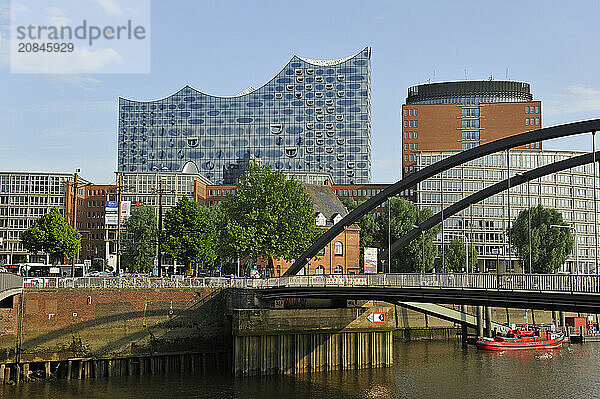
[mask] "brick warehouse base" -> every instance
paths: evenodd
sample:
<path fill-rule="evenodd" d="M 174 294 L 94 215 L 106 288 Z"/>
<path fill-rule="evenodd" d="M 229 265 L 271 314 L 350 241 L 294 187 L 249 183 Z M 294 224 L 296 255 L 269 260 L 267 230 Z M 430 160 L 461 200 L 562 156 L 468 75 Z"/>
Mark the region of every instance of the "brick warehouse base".
<path fill-rule="evenodd" d="M 75 358 L 95 358 L 187 352 L 192 353 L 219 353 L 231 351 L 230 323 L 224 315 L 225 300 L 219 291 L 211 289 L 146 289 L 106 290 L 74 289 L 70 290 L 25 290 L 22 304 L 20 295 L 14 296 L 12 303 L 0 310 L 0 363 L 16 362 L 59 361 Z M 23 309 L 21 320 L 19 309 Z"/>

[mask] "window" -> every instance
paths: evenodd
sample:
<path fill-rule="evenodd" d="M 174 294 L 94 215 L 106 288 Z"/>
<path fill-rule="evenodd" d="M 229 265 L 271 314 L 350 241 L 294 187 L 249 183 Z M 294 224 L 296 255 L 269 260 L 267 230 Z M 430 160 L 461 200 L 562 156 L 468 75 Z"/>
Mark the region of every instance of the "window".
<path fill-rule="evenodd" d="M 538 125 L 539 125 L 539 118 L 535 118 L 535 124 Z"/>
<path fill-rule="evenodd" d="M 535 106 L 535 112 L 536 114 L 539 113 L 539 106 Z"/>
<path fill-rule="evenodd" d="M 416 142 L 414 145 L 414 149 L 415 151 L 418 150 L 418 145 Z"/>
<path fill-rule="evenodd" d="M 404 150 L 407 151 L 408 151 L 409 147 L 409 145 L 405 143 L 404 146 Z"/>
<path fill-rule="evenodd" d="M 409 122 L 408 127 L 413 127 L 413 121 L 412 120 L 408 122 L 408 124 Z"/>
<path fill-rule="evenodd" d="M 417 120 L 415 120 L 413 124 L 413 125 L 416 129 L 417 125 Z"/>
<path fill-rule="evenodd" d="M 527 117 L 525 120 L 525 125 L 529 125 L 529 120 Z"/>
<path fill-rule="evenodd" d="M 408 116 L 408 111 L 406 108 L 404 111 L 404 116 Z"/>
<path fill-rule="evenodd" d="M 408 121 L 405 120 L 404 123 L 404 127 L 408 127 Z"/>
<path fill-rule="evenodd" d="M 414 133 L 414 139 L 417 139 L 418 137 L 418 132 L 414 132 L 413 135 Z"/>
<path fill-rule="evenodd" d="M 339 241 L 338 241 L 334 243 L 334 255 L 339 255 L 339 256 L 343 255 L 343 244 Z"/>
<path fill-rule="evenodd" d="M 338 265 L 334 269 L 334 274 L 343 274 L 343 267 Z"/>
<path fill-rule="evenodd" d="M 412 109 L 409 109 L 408 114 L 408 116 L 412 116 Z"/>
<path fill-rule="evenodd" d="M 528 114 L 529 112 L 529 106 L 526 106 L 525 109 L 525 113 Z"/>
<path fill-rule="evenodd" d="M 419 110 L 415 109 L 414 110 L 413 112 L 414 116 L 417 116 L 417 111 Z"/>
<path fill-rule="evenodd" d="M 408 132 L 404 132 L 404 138 L 407 139 L 408 139 L 409 135 L 409 133 Z"/>
<path fill-rule="evenodd" d="M 318 265 L 315 269 L 315 275 L 324 275 L 325 271 L 325 269 L 323 265 Z"/>
<path fill-rule="evenodd" d="M 404 155 L 404 161 L 407 162 L 408 162 L 408 155 Z"/>

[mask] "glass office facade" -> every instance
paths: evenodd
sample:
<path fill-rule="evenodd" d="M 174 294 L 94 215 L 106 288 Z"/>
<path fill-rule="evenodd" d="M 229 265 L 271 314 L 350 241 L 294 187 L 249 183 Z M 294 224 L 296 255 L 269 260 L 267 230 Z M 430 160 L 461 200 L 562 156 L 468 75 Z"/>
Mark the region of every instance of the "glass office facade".
<path fill-rule="evenodd" d="M 330 173 L 337 184 L 357 184 L 370 182 L 371 172 L 370 137 L 370 47 L 344 59 L 326 61 L 306 59 L 296 56 L 270 81 L 258 89 L 251 88 L 234 97 L 219 97 L 206 94 L 188 86 L 163 99 L 145 102 L 119 98 L 118 146 L 118 170 L 124 172 L 183 172 L 193 163 L 200 173 L 217 184 L 222 184 L 227 171 L 240 168 L 248 158 L 257 159 L 277 170 L 293 173 L 302 172 Z"/>

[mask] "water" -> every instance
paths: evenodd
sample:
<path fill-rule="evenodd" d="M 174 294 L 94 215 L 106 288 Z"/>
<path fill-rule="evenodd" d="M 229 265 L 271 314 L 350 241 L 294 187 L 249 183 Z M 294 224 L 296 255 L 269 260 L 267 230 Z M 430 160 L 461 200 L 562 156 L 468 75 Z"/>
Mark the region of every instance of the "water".
<path fill-rule="evenodd" d="M 600 398 L 600 343 L 590 343 L 583 345 L 565 345 L 562 349 L 506 352 L 479 352 L 473 347 L 463 350 L 458 342 L 422 342 L 406 343 L 396 342 L 393 368 L 306 374 L 298 376 L 279 376 L 236 379 L 228 376 L 209 375 L 203 376 L 179 375 L 127 377 L 81 381 L 75 380 L 46 383 L 42 382 L 0 387 L 0 397 L 13 398 L 135 398 L 139 399 L 162 398 L 255 398 L 266 399 L 321 398 L 333 399 L 338 398 L 488 398 Z"/>

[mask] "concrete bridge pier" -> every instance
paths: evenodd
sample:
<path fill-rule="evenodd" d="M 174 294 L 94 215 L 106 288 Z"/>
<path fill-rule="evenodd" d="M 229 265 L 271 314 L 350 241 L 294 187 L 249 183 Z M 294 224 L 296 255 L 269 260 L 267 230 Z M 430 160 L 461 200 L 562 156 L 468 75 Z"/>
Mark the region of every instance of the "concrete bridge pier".
<path fill-rule="evenodd" d="M 487 306 L 485 308 L 485 336 L 487 337 L 491 337 L 492 333 L 491 324 L 492 326 L 492 316 L 491 307 Z"/>
<path fill-rule="evenodd" d="M 566 323 L 565 311 L 559 311 L 560 328 L 563 333 L 566 333 L 567 328 Z"/>
<path fill-rule="evenodd" d="M 560 327 L 560 320 L 559 311 L 552 311 L 552 315 L 553 325 L 556 327 L 557 331 Z"/>
<path fill-rule="evenodd" d="M 484 329 L 483 310 L 483 306 L 477 306 L 476 310 L 477 322 L 477 336 L 480 337 L 484 336 Z"/>
<path fill-rule="evenodd" d="M 461 324 L 461 334 L 462 346 L 463 348 L 467 348 L 468 344 L 468 328 L 467 324 L 464 322 L 462 323 Z M 467 307 L 466 305 L 462 305 L 461 308 L 461 312 L 464 314 L 468 313 L 467 312 Z"/>

